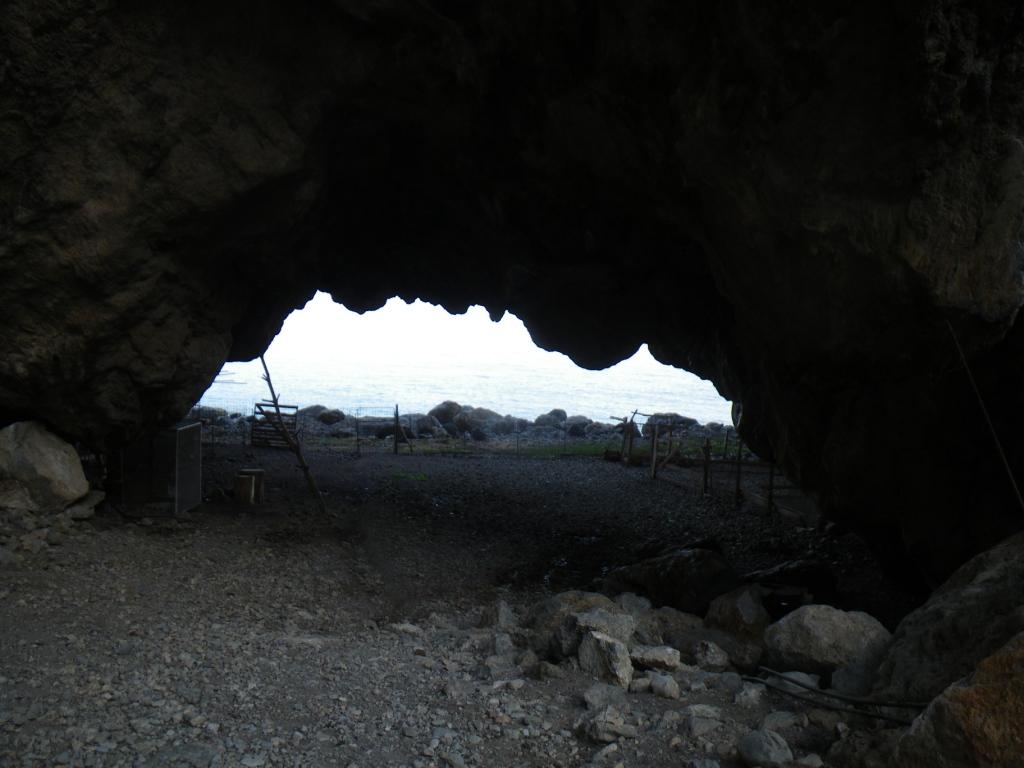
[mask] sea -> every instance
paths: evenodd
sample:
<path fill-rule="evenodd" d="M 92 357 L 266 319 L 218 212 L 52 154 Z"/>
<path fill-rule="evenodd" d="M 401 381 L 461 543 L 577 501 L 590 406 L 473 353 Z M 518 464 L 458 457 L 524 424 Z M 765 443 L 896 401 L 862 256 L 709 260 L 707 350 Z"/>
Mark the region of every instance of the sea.
<path fill-rule="evenodd" d="M 686 371 L 658 363 L 644 344 L 633 356 L 607 369 L 595 371 L 580 368 L 566 355 L 537 348 L 521 320 L 508 313 L 495 323 L 483 307 L 474 306 L 459 316 L 423 301 L 407 302 L 395 297 L 379 310 L 359 315 L 334 302 L 327 293 L 317 293 L 305 307 L 292 313 L 264 355 L 281 403 L 303 407 L 318 404 L 358 415 L 389 415 L 397 404 L 401 413 L 425 413 L 445 399 L 529 419 L 557 408 L 602 422 L 639 413 L 674 412 L 705 422 L 730 423 L 730 405 L 709 382 Z M 198 403 L 241 413 L 250 413 L 255 402 L 268 398 L 261 362 L 257 361 L 227 363 Z"/>

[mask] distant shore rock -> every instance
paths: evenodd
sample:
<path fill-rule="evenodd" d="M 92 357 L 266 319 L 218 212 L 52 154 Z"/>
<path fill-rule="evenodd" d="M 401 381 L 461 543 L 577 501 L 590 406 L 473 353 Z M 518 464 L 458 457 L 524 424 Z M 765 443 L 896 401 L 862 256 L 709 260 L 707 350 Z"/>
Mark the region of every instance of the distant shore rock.
<path fill-rule="evenodd" d="M 451 437 L 476 441 L 522 439 L 540 442 L 556 442 L 568 439 L 619 440 L 626 426 L 623 422 L 609 423 L 595 421 L 584 415 L 569 415 L 565 409 L 555 408 L 532 420 L 508 414 L 503 415 L 491 409 L 445 400 L 425 413 L 400 413 L 400 421 L 405 436 L 417 439 Z M 364 438 L 387 439 L 394 433 L 394 416 L 381 414 L 363 416 L 315 403 L 297 410 L 300 435 L 328 438 L 348 438 L 358 435 Z M 661 413 L 651 416 L 643 426 L 643 436 L 651 437 L 653 424 L 671 425 L 677 437 L 691 436 L 702 437 L 731 429 L 718 424 L 701 425 L 694 419 L 673 413 Z M 208 427 L 244 434 L 253 417 L 249 414 L 229 413 L 223 408 L 196 405 L 189 414 L 190 418 L 202 421 Z M 630 427 L 636 436 L 642 434 L 639 426 L 633 422 Z"/>
<path fill-rule="evenodd" d="M 455 401 L 447 400 L 431 409 L 427 414 L 437 419 L 439 423 L 444 424 L 453 422 L 455 415 L 459 413 L 462 409 L 461 405 Z"/>
<path fill-rule="evenodd" d="M 587 428 L 594 421 L 585 416 L 575 415 L 564 420 L 563 426 L 569 437 L 585 437 Z"/>
<path fill-rule="evenodd" d="M 321 423 L 329 426 L 345 420 L 346 416 L 341 410 L 335 409 L 325 409 L 316 415 L 316 419 Z"/>
<path fill-rule="evenodd" d="M 534 421 L 534 426 L 545 427 L 560 427 L 567 419 L 567 415 L 566 411 L 556 408 L 543 415 L 538 416 Z"/>
<path fill-rule="evenodd" d="M 699 425 L 695 418 L 686 417 L 676 413 L 656 413 L 648 418 L 643 427 L 643 435 L 646 437 L 652 436 L 655 425 L 659 426 L 659 430 L 670 429 L 674 431 L 686 430 Z"/>

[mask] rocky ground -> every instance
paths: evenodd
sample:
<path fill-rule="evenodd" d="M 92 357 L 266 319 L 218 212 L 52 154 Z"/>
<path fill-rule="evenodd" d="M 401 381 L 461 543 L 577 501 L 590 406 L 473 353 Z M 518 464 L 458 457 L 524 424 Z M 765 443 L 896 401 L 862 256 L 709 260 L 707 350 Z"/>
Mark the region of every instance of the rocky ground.
<path fill-rule="evenodd" d="M 683 658 L 649 672 L 635 659 L 631 689 L 602 682 L 583 650 L 551 657 L 544 616 L 567 599 L 566 617 L 583 608 L 559 592 L 592 584 L 612 568 L 699 539 L 710 540 L 740 573 L 815 553 L 833 563 L 847 607 L 867 608 L 891 625 L 914 599 L 884 582 L 864 552 L 828 533 L 773 520 L 755 508 L 738 509 L 667 482 L 651 483 L 644 471 L 595 460 L 545 460 L 374 455 L 355 460 L 325 451 L 309 455 L 335 518 L 317 518 L 298 472 L 286 453 L 219 446 L 205 468 L 208 502 L 182 519 L 127 517 L 108 507 L 3 567 L 0 585 L 0 766 L 679 766 L 750 765 L 750 749 L 778 747 L 775 731 L 789 744 L 795 764 L 809 766 L 840 759 L 844 742 L 861 757 L 887 735 L 860 718 L 832 712 L 742 680 L 733 669 L 683 650 Z M 221 492 L 243 465 L 267 470 L 267 500 L 260 506 L 239 507 Z M 622 599 L 616 609 L 644 626 L 654 614 L 640 602 Z"/>

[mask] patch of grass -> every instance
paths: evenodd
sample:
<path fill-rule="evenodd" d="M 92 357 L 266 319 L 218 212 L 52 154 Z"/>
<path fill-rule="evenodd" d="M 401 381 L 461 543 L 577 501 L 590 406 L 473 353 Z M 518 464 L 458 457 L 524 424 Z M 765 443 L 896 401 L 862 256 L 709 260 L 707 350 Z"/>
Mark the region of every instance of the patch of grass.
<path fill-rule="evenodd" d="M 551 458 L 564 456 L 571 457 L 602 457 L 609 446 L 606 441 L 594 442 L 577 440 L 564 443 L 554 443 L 521 447 L 520 454 L 530 458 Z"/>

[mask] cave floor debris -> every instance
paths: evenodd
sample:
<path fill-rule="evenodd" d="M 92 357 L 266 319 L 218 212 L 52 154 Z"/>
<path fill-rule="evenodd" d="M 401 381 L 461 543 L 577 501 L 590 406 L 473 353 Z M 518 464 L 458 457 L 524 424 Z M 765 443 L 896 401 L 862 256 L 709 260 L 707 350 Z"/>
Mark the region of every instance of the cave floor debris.
<path fill-rule="evenodd" d="M 311 452 L 309 460 L 342 524 L 330 525 L 314 512 L 300 473 L 287 453 L 221 446 L 206 462 L 207 490 L 228 487 L 237 468 L 256 464 L 267 471 L 267 502 L 253 507 L 208 502 L 184 520 L 130 520 L 108 512 L 76 527 L 64 540 L 0 572 L 0 766 L 581 766 L 678 766 L 699 758 L 737 766 L 736 741 L 775 711 L 795 712 L 782 731 L 798 756 L 827 750 L 840 718 L 768 692 L 757 702 L 736 703 L 733 678 L 714 675 L 683 689 L 679 700 L 632 692 L 618 707 L 637 737 L 604 744 L 586 735 L 584 694 L 595 681 L 569 664 L 555 677 L 495 673 L 487 664 L 501 633 L 487 617 L 499 600 L 521 615 L 550 592 L 584 586 L 609 567 L 652 554 L 663 546 L 711 537 L 741 573 L 812 553 L 829 557 L 850 580 L 851 601 L 912 605 L 912 600 L 865 567 L 865 553 L 816 531 L 786 529 L 754 509 L 737 510 L 668 484 L 650 483 L 645 472 L 597 461 L 381 456 L 352 460 L 327 452 Z M 705 717 L 689 731 L 685 713 L 693 705 L 717 706 L 720 717 Z"/>

